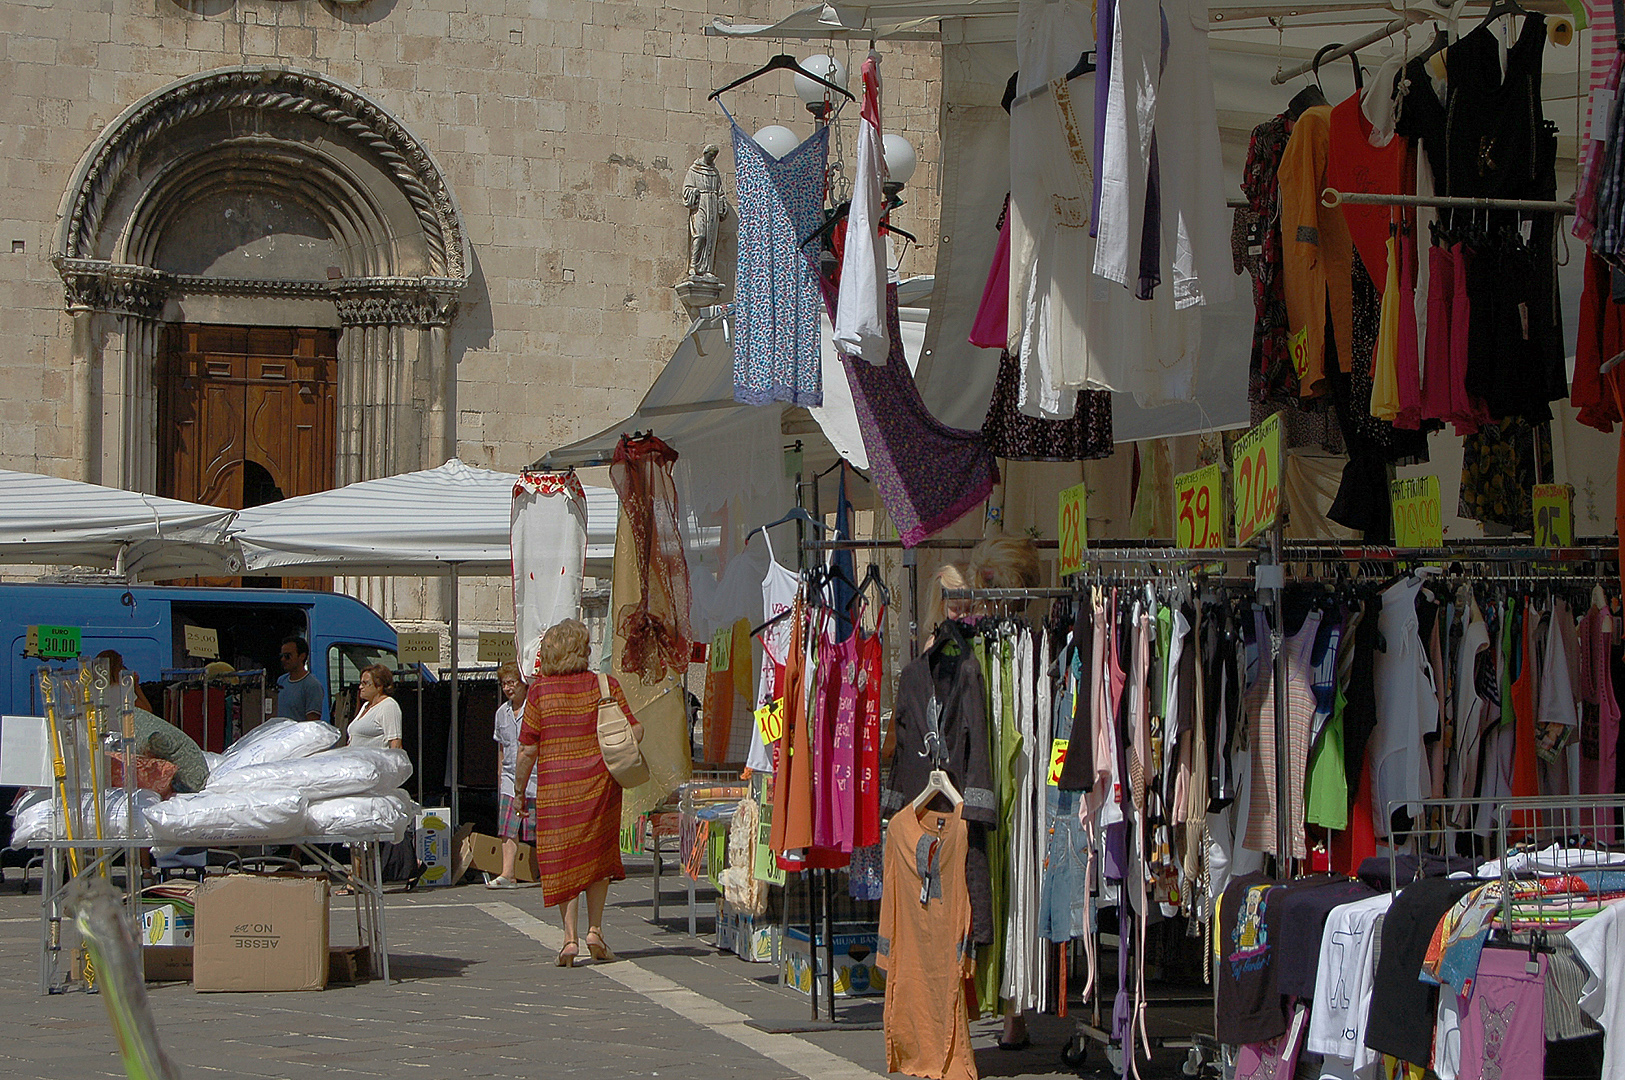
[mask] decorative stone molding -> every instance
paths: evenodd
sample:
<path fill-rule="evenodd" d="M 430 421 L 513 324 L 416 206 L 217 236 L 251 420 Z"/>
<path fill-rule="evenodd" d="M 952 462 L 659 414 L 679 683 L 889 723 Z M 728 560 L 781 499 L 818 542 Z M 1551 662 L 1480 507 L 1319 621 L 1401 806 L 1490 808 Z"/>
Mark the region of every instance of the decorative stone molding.
<path fill-rule="evenodd" d="M 168 276 L 173 292 L 178 294 L 195 295 L 249 296 L 332 299 L 332 288 L 329 282 L 267 279 L 241 279 L 177 274 Z"/>
<path fill-rule="evenodd" d="M 337 306 L 341 322 L 346 326 L 405 325 L 422 326 L 444 326 L 454 317 L 462 282 L 449 278 L 377 278 L 347 279 L 333 284 L 330 290 Z"/>
<path fill-rule="evenodd" d="M 66 258 L 58 256 L 52 260 L 64 282 L 68 312 L 93 311 L 155 319 L 161 314 L 170 283 L 170 275 L 144 266 L 118 264 L 102 260 Z"/>
<path fill-rule="evenodd" d="M 462 281 L 468 276 L 466 240 L 450 188 L 426 149 L 389 113 L 355 89 L 316 73 L 268 67 L 234 67 L 192 76 L 144 98 L 114 121 L 82 160 L 63 206 L 57 253 L 72 260 L 90 256 L 113 192 L 128 169 L 137 167 L 143 150 L 176 125 L 209 113 L 241 109 L 309 116 L 338 129 L 375 155 L 408 200 L 422 227 L 432 273 L 440 277 Z"/>

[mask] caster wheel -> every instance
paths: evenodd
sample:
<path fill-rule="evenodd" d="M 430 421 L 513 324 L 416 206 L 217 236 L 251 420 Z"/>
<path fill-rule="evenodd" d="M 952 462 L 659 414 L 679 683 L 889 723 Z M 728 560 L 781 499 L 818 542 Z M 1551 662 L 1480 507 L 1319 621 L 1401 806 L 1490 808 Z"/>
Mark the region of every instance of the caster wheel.
<path fill-rule="evenodd" d="M 1201 1077 L 1203 1069 L 1203 1056 L 1201 1050 L 1196 1047 L 1191 1047 L 1188 1052 L 1187 1058 L 1182 1067 L 1183 1075 L 1190 1077 Z"/>
<path fill-rule="evenodd" d="M 1106 1046 L 1107 1058 L 1112 1070 L 1120 1076 L 1124 1075 L 1124 1067 L 1125 1059 L 1124 1048 L 1119 1044 L 1113 1043 Z"/>
<path fill-rule="evenodd" d="M 1061 1052 L 1061 1061 L 1067 1068 L 1078 1069 L 1082 1068 L 1088 1057 L 1088 1041 L 1081 1036 L 1075 1035 L 1063 1045 Z"/>

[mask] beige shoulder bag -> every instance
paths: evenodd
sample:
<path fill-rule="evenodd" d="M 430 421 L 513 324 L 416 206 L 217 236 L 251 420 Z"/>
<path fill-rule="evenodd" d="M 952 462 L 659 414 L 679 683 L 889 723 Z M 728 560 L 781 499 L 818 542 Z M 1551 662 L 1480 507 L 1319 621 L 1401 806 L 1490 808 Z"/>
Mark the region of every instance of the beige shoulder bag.
<path fill-rule="evenodd" d="M 600 750 L 607 769 L 615 780 L 624 788 L 637 787 L 651 779 L 648 767 L 639 747 L 642 734 L 640 727 L 634 725 L 610 691 L 607 675 L 600 673 L 598 677 L 601 696 L 598 705 L 597 734 Z"/>

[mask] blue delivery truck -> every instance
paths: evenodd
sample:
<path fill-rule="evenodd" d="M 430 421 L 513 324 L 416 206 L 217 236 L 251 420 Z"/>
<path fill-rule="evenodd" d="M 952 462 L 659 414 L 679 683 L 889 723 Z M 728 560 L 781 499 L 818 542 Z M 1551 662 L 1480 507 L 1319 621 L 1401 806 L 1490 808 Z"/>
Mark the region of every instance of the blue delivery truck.
<path fill-rule="evenodd" d="M 108 649 L 117 650 L 146 685 L 160 680 L 164 672 L 201 668 L 207 662 L 187 650 L 188 628 L 211 630 L 218 657 L 238 670 L 265 670 L 268 689 L 282 672 L 278 657 L 281 640 L 290 635 L 302 636 L 311 644 L 310 666 L 329 694 L 329 713 L 334 696 L 356 686 L 361 668 L 376 662 L 396 669 L 397 634 L 381 617 L 356 599 L 338 594 L 300 590 L 0 582 L 0 712 L 15 715 L 42 715 L 36 672 L 43 666 L 73 662 L 28 655 L 38 651 L 40 627 L 46 630 L 50 644 L 72 643 L 76 631 L 78 656 L 88 659 Z M 30 628 L 34 628 L 35 648 L 30 650 Z"/>

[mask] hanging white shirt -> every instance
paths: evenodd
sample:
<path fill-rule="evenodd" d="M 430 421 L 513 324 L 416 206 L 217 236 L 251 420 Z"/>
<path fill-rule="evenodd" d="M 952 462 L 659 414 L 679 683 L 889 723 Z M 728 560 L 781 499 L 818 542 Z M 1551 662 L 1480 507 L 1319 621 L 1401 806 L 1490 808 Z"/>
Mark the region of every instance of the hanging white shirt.
<path fill-rule="evenodd" d="M 855 170 L 833 332 L 835 347 L 842 352 L 877 365 L 886 363 L 890 348 L 886 316 L 887 269 L 884 243 L 879 234 L 880 221 L 886 211 L 882 182 L 886 172 L 880 123 L 878 55 L 872 50 L 862 66 L 864 96 L 857 145 Z"/>

